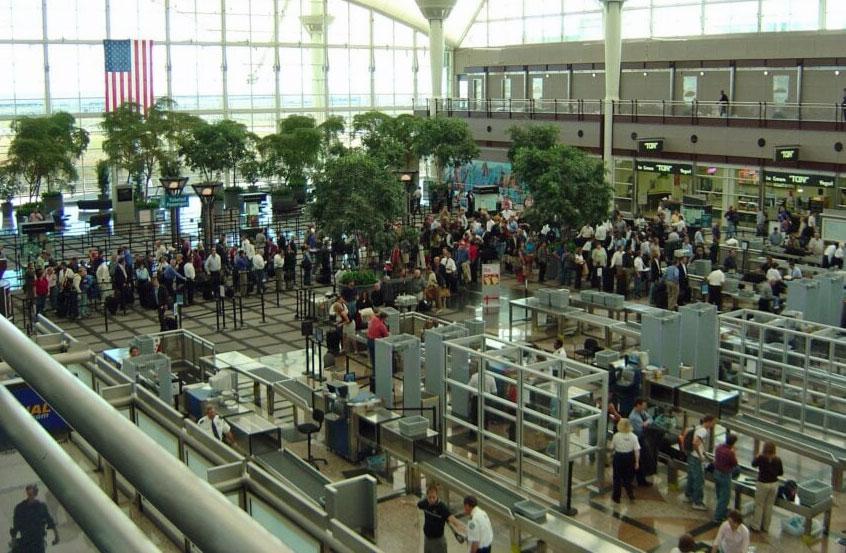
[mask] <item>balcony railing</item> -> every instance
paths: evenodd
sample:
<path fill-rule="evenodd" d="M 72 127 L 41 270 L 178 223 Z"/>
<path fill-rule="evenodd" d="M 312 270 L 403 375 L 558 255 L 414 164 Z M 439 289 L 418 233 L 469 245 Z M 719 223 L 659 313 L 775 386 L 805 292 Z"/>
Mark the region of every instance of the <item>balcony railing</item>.
<path fill-rule="evenodd" d="M 843 127 L 846 117 L 846 106 L 838 103 L 783 103 L 761 102 L 733 102 L 726 104 L 719 102 L 648 100 L 633 99 L 613 101 L 613 114 L 635 120 L 639 118 L 661 118 L 670 122 L 684 122 L 692 124 L 713 124 L 722 119 L 728 126 L 733 122 L 756 121 L 762 125 L 779 121 L 825 123 Z M 604 110 L 602 99 L 493 99 L 445 98 L 435 100 L 436 111 L 454 115 L 520 118 L 564 118 L 602 115 Z M 419 101 L 415 103 L 414 110 L 430 109 L 432 99 L 425 99 L 425 105 Z"/>

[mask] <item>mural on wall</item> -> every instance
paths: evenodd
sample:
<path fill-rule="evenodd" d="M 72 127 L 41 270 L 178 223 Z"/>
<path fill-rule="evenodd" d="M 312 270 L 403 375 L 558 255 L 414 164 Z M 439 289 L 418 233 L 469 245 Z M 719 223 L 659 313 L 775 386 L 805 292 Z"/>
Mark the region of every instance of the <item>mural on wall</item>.
<path fill-rule="evenodd" d="M 473 189 L 496 186 L 499 190 L 499 195 L 503 198 L 508 198 L 517 204 L 522 204 L 526 191 L 524 187 L 518 183 L 512 172 L 510 163 L 475 160 L 470 163 L 445 170 L 445 182 L 449 183 L 455 190 L 463 191 L 469 188 Z"/>

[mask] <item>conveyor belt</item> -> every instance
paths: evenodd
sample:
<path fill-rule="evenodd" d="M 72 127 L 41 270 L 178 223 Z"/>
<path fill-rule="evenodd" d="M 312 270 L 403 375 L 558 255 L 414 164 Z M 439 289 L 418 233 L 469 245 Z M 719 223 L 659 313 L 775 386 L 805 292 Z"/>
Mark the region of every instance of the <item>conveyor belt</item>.
<path fill-rule="evenodd" d="M 803 433 L 786 428 L 781 424 L 745 414 L 740 414 L 724 421 L 725 426 L 763 439 L 771 440 L 785 448 L 800 452 L 810 458 L 829 464 L 846 464 L 846 448 L 841 447 L 807 435 Z"/>
<path fill-rule="evenodd" d="M 536 522 L 513 512 L 512 508 L 515 503 L 526 500 L 525 497 L 485 476 L 475 469 L 460 461 L 444 456 L 438 456 L 421 450 L 418 456 L 418 465 L 424 474 L 434 475 L 449 488 L 465 493 L 471 493 L 477 496 L 485 508 L 514 521 L 507 523 L 518 528 L 523 532 L 544 541 L 552 551 L 566 551 L 574 553 L 629 553 L 642 551 L 605 534 L 599 532 L 556 511 L 548 511 L 545 520 Z"/>
<path fill-rule="evenodd" d="M 326 493 L 324 487 L 331 482 L 327 477 L 292 453 L 285 449 L 266 453 L 256 457 L 259 463 L 265 468 L 270 470 L 286 480 L 319 505 L 323 505 Z"/>
<path fill-rule="evenodd" d="M 313 394 L 314 390 L 306 384 L 294 379 L 290 379 L 274 383 L 274 390 L 292 403 L 297 407 L 308 410 L 311 410 L 313 406 Z"/>
<path fill-rule="evenodd" d="M 510 515 L 514 504 L 526 498 L 516 493 L 486 477 L 477 470 L 466 464 L 446 456 L 435 456 L 428 452 L 421 452 L 419 462 L 430 469 L 449 476 L 459 482 L 465 487 L 468 493 L 472 492 L 496 503 Z"/>

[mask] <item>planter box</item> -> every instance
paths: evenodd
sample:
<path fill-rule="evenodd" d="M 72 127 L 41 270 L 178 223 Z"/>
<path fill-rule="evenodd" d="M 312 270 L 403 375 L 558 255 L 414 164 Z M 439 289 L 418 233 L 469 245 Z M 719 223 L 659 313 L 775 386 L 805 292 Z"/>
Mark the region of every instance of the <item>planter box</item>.
<path fill-rule="evenodd" d="M 153 209 L 138 209 L 136 212 L 136 222 L 141 225 L 150 224 L 154 221 L 155 214 Z"/>

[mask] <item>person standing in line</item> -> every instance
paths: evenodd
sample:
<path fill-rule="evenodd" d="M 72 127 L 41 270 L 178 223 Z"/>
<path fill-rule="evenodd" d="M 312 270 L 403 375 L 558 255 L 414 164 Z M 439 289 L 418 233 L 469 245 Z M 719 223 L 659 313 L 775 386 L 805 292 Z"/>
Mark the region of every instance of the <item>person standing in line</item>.
<path fill-rule="evenodd" d="M 732 477 L 738 465 L 734 447 L 737 441 L 737 435 L 731 434 L 726 437 L 726 442 L 716 447 L 714 458 L 714 475 L 716 498 L 716 502 L 714 518 L 714 522 L 722 522 L 726 518 L 728 510 L 728 505 L 730 498 Z"/>
<path fill-rule="evenodd" d="M 700 424 L 693 429 L 689 447 L 685 445 L 688 467 L 688 475 L 684 501 L 691 503 L 694 510 L 706 511 L 707 508 L 704 503 L 704 480 L 703 463 L 705 458 L 706 444 L 711 430 L 715 424 L 715 418 L 711 415 L 707 415 L 702 419 Z"/>
<path fill-rule="evenodd" d="M 635 501 L 633 486 L 634 474 L 639 468 L 640 448 L 639 441 L 632 431 L 632 425 L 629 419 L 621 419 L 618 423 L 616 432 L 613 436 L 611 442 L 611 448 L 614 452 L 612 464 L 613 472 L 612 500 L 615 504 L 620 502 L 622 488 L 625 488 L 630 500 Z"/>
<path fill-rule="evenodd" d="M 367 334 L 367 338 L 368 350 L 371 363 L 371 370 L 375 372 L 375 344 L 377 339 L 388 337 L 390 333 L 385 321 L 387 314 L 382 311 L 377 311 L 368 323 Z"/>
<path fill-rule="evenodd" d="M 846 88 L 844 88 L 843 91 L 843 97 L 841 101 L 842 115 L 843 119 L 842 122 L 846 122 Z"/>
<path fill-rule="evenodd" d="M 758 477 L 755 494 L 755 510 L 750 529 L 756 531 L 767 532 L 771 521 L 773 506 L 775 502 L 779 485 L 778 478 L 784 474 L 781 460 L 776 454 L 776 445 L 771 442 L 764 442 L 761 453 L 752 461 L 752 466 L 758 468 Z"/>
<path fill-rule="evenodd" d="M 189 252 L 186 259 L 182 265 L 181 272 L 185 278 L 184 284 L 185 296 L 185 305 L 188 306 L 193 305 L 194 300 L 194 296 L 196 273 L 196 269 L 194 265 L 195 252 Z"/>
<path fill-rule="evenodd" d="M 635 402 L 632 410 L 629 415 L 628 420 L 632 426 L 632 431 L 637 438 L 642 449 L 645 444 L 645 429 L 651 425 L 653 420 L 647 409 L 647 402 L 642 398 L 638 398 Z M 644 455 L 639 455 L 639 459 L 638 466 L 635 472 L 637 482 L 639 486 L 647 487 L 653 484 L 646 480 L 646 470 L 651 464 L 644 468 L 644 463 L 639 462 L 641 459 L 648 460 L 652 457 L 644 457 Z"/>
<path fill-rule="evenodd" d="M 465 513 L 470 519 L 467 525 L 466 533 L 469 553 L 490 553 L 493 539 L 493 532 L 490 520 L 486 512 L 479 507 L 476 497 L 472 496 L 465 496 L 463 504 Z"/>
<path fill-rule="evenodd" d="M 667 268 L 664 274 L 664 278 L 667 289 L 667 309 L 673 311 L 677 309 L 679 296 L 680 284 L 680 271 L 677 264 L 679 260 L 675 260 L 675 263 L 670 264 Z"/>
<path fill-rule="evenodd" d="M 722 288 L 726 279 L 725 274 L 718 265 L 707 277 L 708 289 L 708 302 L 717 306 L 718 310 L 721 310 L 722 296 Z"/>
<path fill-rule="evenodd" d="M 749 547 L 750 541 L 749 529 L 743 524 L 743 517 L 738 511 L 733 510 L 728 513 L 728 519 L 724 522 L 720 526 L 716 537 L 711 548 L 711 553 L 747 553 Z"/>
<path fill-rule="evenodd" d="M 47 508 L 46 504 L 37 499 L 38 491 L 38 484 L 28 484 L 25 489 L 27 498 L 15 506 L 13 514 L 13 525 L 10 530 L 10 534 L 15 543 L 12 550 L 29 553 L 45 553 L 45 538 L 47 529 L 53 530 L 54 538 L 51 545 L 57 545 L 59 541 L 59 535 L 54 521 Z"/>
<path fill-rule="evenodd" d="M 447 523 L 458 533 L 465 533 L 467 529 L 454 517 L 447 504 L 440 500 L 437 485 L 429 484 L 426 491 L 426 497 L 417 502 L 417 508 L 424 512 L 424 553 L 447 553 L 447 546 L 444 534 L 444 528 Z"/>

